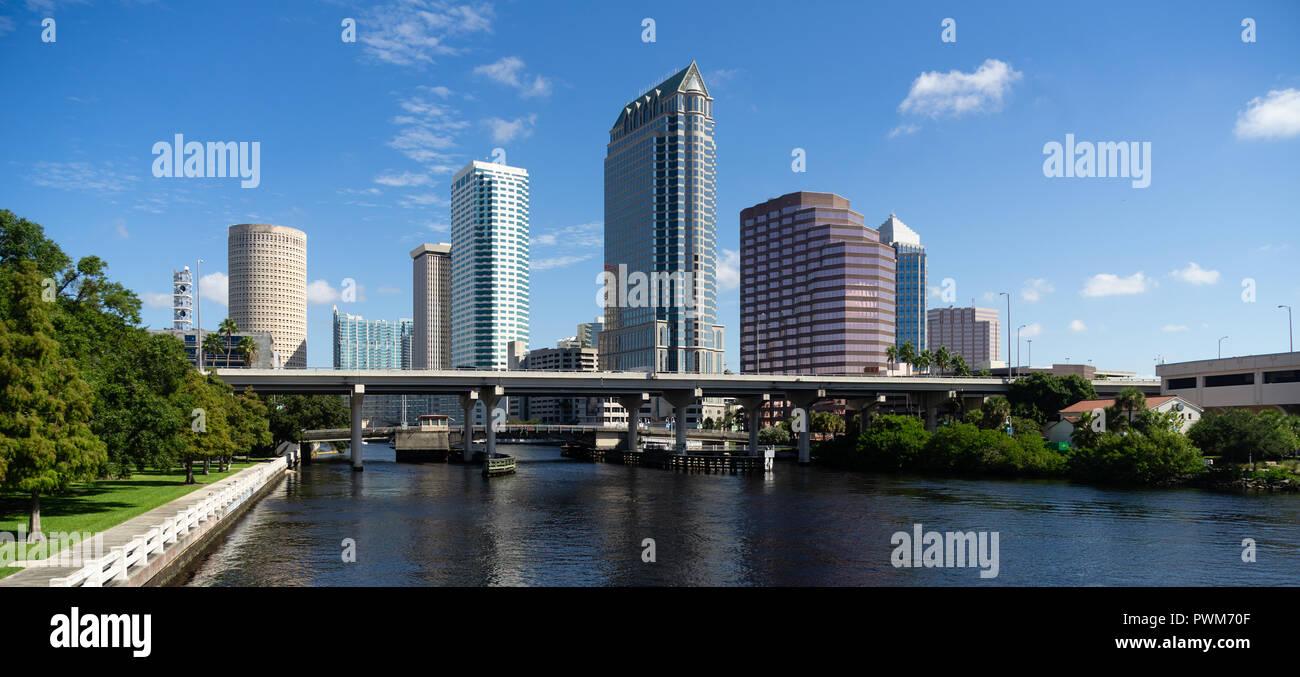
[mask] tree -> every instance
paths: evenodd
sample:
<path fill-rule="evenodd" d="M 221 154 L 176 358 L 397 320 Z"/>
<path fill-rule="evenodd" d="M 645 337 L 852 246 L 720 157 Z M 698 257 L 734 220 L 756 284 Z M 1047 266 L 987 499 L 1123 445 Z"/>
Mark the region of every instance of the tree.
<path fill-rule="evenodd" d="M 133 470 L 147 467 L 166 468 L 173 466 L 179 443 L 179 432 L 186 423 L 188 410 L 182 410 L 176 396 L 187 372 L 192 371 L 181 344 L 172 336 L 151 334 L 142 329 L 132 328 L 122 333 L 118 341 L 104 348 L 104 354 L 87 378 L 95 391 L 93 431 L 106 445 L 108 455 L 107 476 L 129 477 Z"/>
<path fill-rule="evenodd" d="M 946 346 L 940 346 L 933 354 L 933 360 L 934 364 L 939 370 L 941 375 L 952 364 L 953 356 Z"/>
<path fill-rule="evenodd" d="M 266 402 L 274 444 L 278 445 L 283 441 L 298 442 L 302 430 L 327 429 L 348 427 L 350 423 L 350 409 L 341 396 L 333 395 L 284 395 L 269 397 Z"/>
<path fill-rule="evenodd" d="M 987 429 L 1000 429 L 1004 428 L 1011 413 L 1011 406 L 1007 398 L 995 395 L 987 398 L 981 409 L 983 415 L 981 427 Z"/>
<path fill-rule="evenodd" d="M 791 443 L 792 437 L 788 428 L 779 425 L 766 427 L 759 430 L 759 443 L 765 445 L 786 445 Z"/>
<path fill-rule="evenodd" d="M 1097 398 L 1091 382 L 1077 375 L 1055 376 L 1040 372 L 1034 372 L 1026 377 L 1019 378 L 1010 385 L 1007 398 L 1011 402 L 1013 414 L 1032 419 L 1041 425 L 1056 419 L 1060 410 L 1081 400 Z"/>
<path fill-rule="evenodd" d="M 845 423 L 843 417 L 830 412 L 820 411 L 812 412 L 811 421 L 811 428 L 812 432 L 835 434 L 841 434 L 845 432 Z"/>
<path fill-rule="evenodd" d="M 924 372 L 928 371 L 933 362 L 932 353 L 928 350 L 923 350 L 915 357 L 915 363 L 918 370 Z"/>
<path fill-rule="evenodd" d="M 44 540 L 40 524 L 40 494 L 65 489 L 73 481 L 91 479 L 106 459 L 105 445 L 90 430 L 92 392 L 71 360 L 61 359 L 47 308 L 49 304 L 41 300 L 43 284 L 35 261 L 20 261 L 10 273 L 0 278 L 0 298 L 6 299 L 7 316 L 0 320 L 0 480 L 5 486 L 30 494 L 29 540 Z"/>
<path fill-rule="evenodd" d="M 251 367 L 256 361 L 258 355 L 257 342 L 250 336 L 243 336 L 238 343 L 238 351 L 242 354 L 245 366 Z"/>
<path fill-rule="evenodd" d="M 910 365 L 915 364 L 917 357 L 917 353 L 910 341 L 906 341 L 898 348 L 898 361 Z"/>
<path fill-rule="evenodd" d="M 952 357 L 952 363 L 954 375 L 961 377 L 972 377 L 972 372 L 967 363 L 963 355 L 958 354 Z"/>
<path fill-rule="evenodd" d="M 891 368 L 899 359 L 899 351 L 896 345 L 891 345 L 886 348 L 886 355 L 888 364 Z"/>
<path fill-rule="evenodd" d="M 1080 447 L 1068 458 L 1070 474 L 1083 479 L 1139 484 L 1158 484 L 1203 471 L 1203 455 L 1182 434 L 1156 429 L 1149 434 L 1103 434 L 1098 436 L 1094 444 Z"/>
<path fill-rule="evenodd" d="M 870 470 L 897 471 L 910 467 L 931 436 L 919 419 L 911 416 L 886 415 L 873 418 L 870 426 L 859 436 L 856 460 L 853 465 L 859 469 Z"/>
<path fill-rule="evenodd" d="M 194 484 L 194 462 L 202 460 L 208 465 L 213 458 L 219 458 L 233 451 L 232 433 L 229 420 L 231 403 L 226 402 L 227 396 L 213 376 L 206 376 L 196 371 L 188 371 L 180 390 L 180 400 L 187 411 L 188 419 L 181 435 L 182 444 L 178 456 L 186 471 L 186 484 Z"/>
<path fill-rule="evenodd" d="M 1136 411 L 1140 411 L 1146 409 L 1146 397 L 1141 391 L 1134 387 L 1127 387 L 1122 389 L 1115 399 L 1116 406 L 1126 414 L 1129 422 L 1133 420 Z"/>
<path fill-rule="evenodd" d="M 234 334 L 239 330 L 234 320 L 230 318 L 226 318 L 219 324 L 218 333 L 224 335 L 226 339 L 225 343 L 226 367 L 230 367 L 230 358 L 233 351 L 228 346 L 236 345 L 233 339 Z"/>
<path fill-rule="evenodd" d="M 218 356 L 223 355 L 227 353 L 226 344 L 220 333 L 210 333 L 205 335 L 202 342 L 201 349 L 205 354 L 209 353 Z M 217 366 L 214 364 L 208 366 Z"/>
<path fill-rule="evenodd" d="M 235 402 L 233 424 L 233 446 L 236 453 L 242 450 L 251 457 L 253 450 L 270 448 L 273 443 L 273 439 L 267 414 L 267 407 L 250 387 L 234 397 Z M 232 459 L 226 456 L 222 470 L 228 470 Z"/>
<path fill-rule="evenodd" d="M 1275 412 L 1263 412 L 1255 413 L 1245 409 L 1232 408 L 1222 412 L 1207 412 L 1188 432 L 1188 439 L 1206 453 L 1222 457 L 1225 461 L 1243 463 L 1252 460 L 1276 459 L 1296 450 L 1300 444 L 1285 417 Z"/>

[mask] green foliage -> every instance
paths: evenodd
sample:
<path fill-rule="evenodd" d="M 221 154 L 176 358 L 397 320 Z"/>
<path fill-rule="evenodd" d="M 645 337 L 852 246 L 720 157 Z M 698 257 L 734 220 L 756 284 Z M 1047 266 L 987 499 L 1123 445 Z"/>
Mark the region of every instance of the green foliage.
<path fill-rule="evenodd" d="M 846 426 L 843 417 L 830 412 L 820 411 L 814 411 L 811 415 L 811 424 L 810 429 L 812 432 L 823 433 L 840 434 L 845 432 Z"/>
<path fill-rule="evenodd" d="M 1203 458 L 1201 452 L 1181 434 L 1156 429 L 1150 435 L 1133 432 L 1124 435 L 1111 433 L 1099 435 L 1093 445 L 1079 448 L 1070 456 L 1068 468 L 1071 475 L 1079 479 L 1109 481 L 1138 484 L 1153 484 L 1165 482 L 1203 471 Z"/>
<path fill-rule="evenodd" d="M 981 428 L 1002 430 L 1005 428 L 1006 422 L 1011 413 L 1011 406 L 1007 398 L 995 395 L 987 398 L 979 410 L 980 414 L 979 424 Z"/>
<path fill-rule="evenodd" d="M 1013 415 L 1032 419 L 1041 425 L 1056 419 L 1060 410 L 1081 400 L 1096 398 L 1096 393 L 1090 381 L 1078 375 L 1055 376 L 1041 372 L 1035 372 L 1026 377 L 1017 379 L 1009 388 L 1008 399 L 1011 404 Z"/>
<path fill-rule="evenodd" d="M 1013 431 L 1015 435 L 1029 435 L 1041 437 L 1043 426 L 1039 424 L 1036 420 L 1013 415 L 1011 419 Z"/>
<path fill-rule="evenodd" d="M 274 445 L 285 441 L 298 442 L 302 430 L 342 428 L 350 426 L 350 416 L 349 407 L 339 395 L 283 395 L 269 397 L 266 403 Z"/>
<path fill-rule="evenodd" d="M 191 370 L 180 342 L 167 335 L 155 335 L 141 329 L 130 328 L 122 332 L 118 340 L 103 347 L 102 355 L 89 361 L 88 379 L 95 390 L 93 431 L 107 446 L 108 457 L 107 476 L 125 477 L 146 467 L 165 469 L 173 463 L 179 448 L 178 432 L 189 422 L 176 396 L 186 373 Z"/>
<path fill-rule="evenodd" d="M 92 392 L 73 362 L 60 356 L 47 309 L 52 304 L 42 300 L 42 279 L 34 261 L 21 261 L 0 279 L 0 296 L 6 299 L 7 316 L 0 318 L 0 484 L 33 496 L 32 533 L 39 533 L 39 494 L 64 489 L 73 481 L 90 478 L 106 459 L 105 444 L 95 437 L 90 427 Z"/>
<path fill-rule="evenodd" d="M 792 436 L 788 427 L 777 425 L 759 429 L 758 437 L 760 444 L 767 445 L 786 445 L 792 443 Z"/>
<path fill-rule="evenodd" d="M 895 415 L 884 415 L 873 418 L 869 428 L 859 435 L 856 457 L 851 461 L 852 467 L 867 470 L 897 471 L 910 468 L 930 437 L 919 418 Z"/>
<path fill-rule="evenodd" d="M 1242 463 L 1251 460 L 1274 460 L 1300 448 L 1300 442 L 1289 419 L 1275 411 L 1254 412 L 1244 409 L 1230 409 L 1223 412 L 1208 412 L 1188 432 L 1189 439 L 1207 454 L 1221 457 L 1226 461 Z"/>
<path fill-rule="evenodd" d="M 972 377 L 972 372 L 963 355 L 958 354 L 952 357 L 952 370 L 954 375 L 960 377 Z"/>

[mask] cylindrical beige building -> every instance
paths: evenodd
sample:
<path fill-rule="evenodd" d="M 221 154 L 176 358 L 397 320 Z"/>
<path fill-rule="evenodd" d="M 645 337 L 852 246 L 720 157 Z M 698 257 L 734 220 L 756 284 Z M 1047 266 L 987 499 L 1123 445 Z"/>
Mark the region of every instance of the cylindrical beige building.
<path fill-rule="evenodd" d="M 229 315 L 241 331 L 270 332 L 273 348 L 285 368 L 306 368 L 307 298 L 307 275 L 306 270 L 307 238 L 304 232 L 294 228 L 264 224 L 238 224 L 230 227 L 228 233 L 229 297 Z"/>

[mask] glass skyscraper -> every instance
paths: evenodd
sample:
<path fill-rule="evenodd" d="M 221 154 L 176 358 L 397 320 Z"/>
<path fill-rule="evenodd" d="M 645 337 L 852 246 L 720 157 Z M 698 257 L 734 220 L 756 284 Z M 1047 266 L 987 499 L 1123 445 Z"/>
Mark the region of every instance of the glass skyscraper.
<path fill-rule="evenodd" d="M 695 62 L 622 107 L 611 130 L 604 164 L 605 186 L 604 282 L 607 289 L 604 329 L 598 334 L 601 369 L 658 372 L 723 372 L 723 326 L 717 323 L 715 178 L 716 158 L 712 101 Z M 652 294 L 637 294 L 638 287 Z"/>
<path fill-rule="evenodd" d="M 333 364 L 335 369 L 358 370 L 400 369 L 409 368 L 410 337 L 413 325 L 411 319 L 401 319 L 395 322 L 383 320 L 366 320 L 362 317 L 345 313 L 340 314 L 336 305 L 333 309 Z"/>
<path fill-rule="evenodd" d="M 510 347 L 513 342 L 529 343 L 529 176 L 525 169 L 474 160 L 457 173 L 452 181 L 451 228 L 451 366 L 505 371 L 510 367 Z"/>
<path fill-rule="evenodd" d="M 879 228 L 880 241 L 894 247 L 896 262 L 896 346 L 900 348 L 909 341 L 917 353 L 927 348 L 927 256 L 918 234 L 900 221 L 893 213 Z"/>

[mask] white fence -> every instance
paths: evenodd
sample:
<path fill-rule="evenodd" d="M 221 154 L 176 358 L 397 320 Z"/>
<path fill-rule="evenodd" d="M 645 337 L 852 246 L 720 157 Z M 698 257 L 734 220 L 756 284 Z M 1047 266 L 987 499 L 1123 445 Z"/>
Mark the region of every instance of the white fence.
<path fill-rule="evenodd" d="M 126 545 L 112 547 L 109 554 L 89 561 L 70 576 L 53 578 L 49 582 L 50 587 L 101 587 L 115 581 L 126 581 L 131 567 L 145 564 L 154 553 L 161 554 L 167 547 L 175 544 L 202 523 L 217 522 L 223 519 L 262 488 L 270 478 L 296 463 L 298 451 L 242 471 L 234 481 L 219 489 L 209 489 L 203 500 L 132 539 Z"/>

